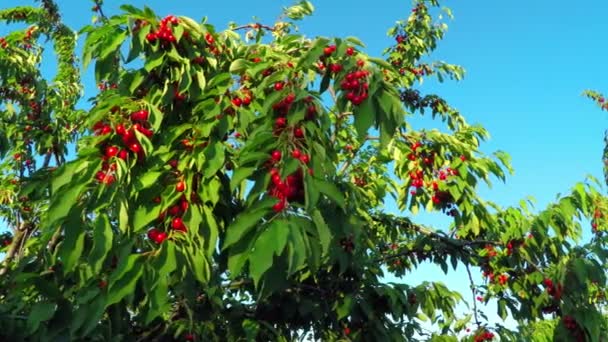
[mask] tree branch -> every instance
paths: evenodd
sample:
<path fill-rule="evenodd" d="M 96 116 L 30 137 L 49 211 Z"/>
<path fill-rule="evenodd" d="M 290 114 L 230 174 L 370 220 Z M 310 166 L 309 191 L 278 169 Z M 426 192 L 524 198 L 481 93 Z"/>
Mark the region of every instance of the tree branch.
<path fill-rule="evenodd" d="M 478 327 L 482 327 L 481 326 L 478 316 L 476 301 L 476 287 L 472 277 L 472 274 L 470 269 L 469 264 L 465 264 L 465 265 L 470 283 L 471 292 L 472 294 L 473 306 L 474 316 L 475 322 Z"/>

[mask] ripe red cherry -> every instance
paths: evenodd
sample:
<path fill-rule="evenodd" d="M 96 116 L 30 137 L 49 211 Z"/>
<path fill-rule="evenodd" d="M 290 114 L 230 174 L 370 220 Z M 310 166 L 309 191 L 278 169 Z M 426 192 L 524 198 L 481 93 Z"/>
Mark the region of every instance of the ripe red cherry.
<path fill-rule="evenodd" d="M 142 152 L 142 148 L 140 144 L 138 142 L 134 142 L 130 144 L 129 147 L 130 150 L 135 153 L 139 153 Z"/>
<path fill-rule="evenodd" d="M 231 101 L 234 106 L 239 107 L 241 106 L 243 102 L 240 98 L 236 97 L 237 98 L 232 99 L 232 101 Z"/>
<path fill-rule="evenodd" d="M 292 157 L 296 159 L 299 159 L 301 156 L 301 151 L 298 149 L 296 149 L 292 151 Z"/>
<path fill-rule="evenodd" d="M 276 82 L 274 85 L 275 92 L 276 91 L 281 91 L 284 87 L 284 83 L 282 82 Z"/>
<path fill-rule="evenodd" d="M 251 105 L 250 104 L 252 100 L 251 97 L 247 96 L 243 98 L 242 103 L 245 106 Z"/>
<path fill-rule="evenodd" d="M 153 43 L 157 38 L 157 35 L 154 33 L 148 33 L 146 36 L 146 38 L 149 43 Z"/>
<path fill-rule="evenodd" d="M 147 121 L 149 116 L 149 114 L 147 110 L 139 110 L 141 111 L 137 111 L 131 114 L 131 120 L 134 121 Z"/>
<path fill-rule="evenodd" d="M 346 53 L 348 56 L 352 56 L 354 53 L 354 49 L 353 47 L 349 47 L 346 49 Z"/>
<path fill-rule="evenodd" d="M 125 150 L 123 149 L 119 151 L 118 156 L 120 159 L 125 160 L 126 160 L 128 156 L 128 152 Z"/>
<path fill-rule="evenodd" d="M 294 129 L 294 136 L 297 138 L 303 138 L 304 136 L 304 131 L 303 129 L 298 127 Z"/>
<path fill-rule="evenodd" d="M 173 159 L 168 162 L 168 163 L 173 169 L 177 169 L 178 164 L 178 160 L 174 159 Z"/>
<path fill-rule="evenodd" d="M 281 127 L 285 127 L 287 122 L 286 123 L 286 119 L 284 117 L 280 117 L 275 120 L 275 126 L 281 128 Z"/>
<path fill-rule="evenodd" d="M 117 134 L 122 136 L 126 134 L 127 131 L 126 130 L 124 126 L 125 125 L 120 124 L 116 126 L 116 132 Z"/>
<path fill-rule="evenodd" d="M 179 181 L 176 185 L 176 191 L 179 192 L 183 192 L 185 189 L 185 182 L 183 181 Z"/>
<path fill-rule="evenodd" d="M 331 45 L 325 48 L 324 49 L 324 54 L 327 56 L 331 55 L 336 49 L 336 45 Z"/>
<path fill-rule="evenodd" d="M 105 151 L 105 155 L 107 158 L 111 158 L 116 156 L 119 152 L 119 149 L 115 146 L 108 146 Z"/>
<path fill-rule="evenodd" d="M 276 213 L 280 212 L 284 210 L 286 206 L 286 201 L 283 199 L 274 205 L 273 206 L 273 211 L 278 212 Z"/>
<path fill-rule="evenodd" d="M 159 231 L 154 228 L 153 228 L 148 231 L 148 239 L 153 240 L 151 241 L 156 241 L 156 237 L 158 237 L 158 235 Z"/>
<path fill-rule="evenodd" d="M 342 70 L 342 66 L 339 64 L 331 64 L 330 67 L 331 72 L 335 74 L 336 73 L 340 72 Z"/>
<path fill-rule="evenodd" d="M 164 232 L 162 232 L 155 228 L 153 228 L 148 231 L 147 235 L 149 239 L 159 244 L 163 242 L 167 237 L 167 234 Z"/>
<path fill-rule="evenodd" d="M 281 151 L 277 150 L 276 150 L 272 152 L 271 157 L 273 161 L 277 162 L 281 160 L 282 155 Z"/>
<path fill-rule="evenodd" d="M 302 163 L 307 164 L 309 163 L 310 159 L 310 157 L 306 154 L 304 154 L 299 158 Z"/>
<path fill-rule="evenodd" d="M 184 226 L 184 224 L 182 218 L 178 217 L 177 217 L 173 219 L 171 225 L 172 223 L 172 228 L 176 230 L 181 230 Z"/>

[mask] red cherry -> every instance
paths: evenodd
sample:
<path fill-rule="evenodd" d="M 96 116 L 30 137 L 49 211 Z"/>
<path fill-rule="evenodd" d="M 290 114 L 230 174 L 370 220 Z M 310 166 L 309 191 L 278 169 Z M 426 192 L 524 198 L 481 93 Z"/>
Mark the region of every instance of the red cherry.
<path fill-rule="evenodd" d="M 282 82 L 276 82 L 274 85 L 275 92 L 276 91 L 281 91 L 284 87 L 284 83 Z"/>
<path fill-rule="evenodd" d="M 281 127 L 285 127 L 287 123 L 286 119 L 284 117 L 280 117 L 275 120 L 275 126 L 281 128 Z"/>
<path fill-rule="evenodd" d="M 134 142 L 130 144 L 129 147 L 130 150 L 135 153 L 139 153 L 142 152 L 142 148 L 140 144 L 138 142 Z"/>
<path fill-rule="evenodd" d="M 331 64 L 330 67 L 331 72 L 335 74 L 336 73 L 340 72 L 342 70 L 342 66 L 339 64 Z"/>
<path fill-rule="evenodd" d="M 157 244 L 161 244 L 163 242 L 167 239 L 168 235 L 166 232 L 159 232 L 157 236 L 155 240 L 154 240 Z"/>
<path fill-rule="evenodd" d="M 297 138 L 303 138 L 304 136 L 304 131 L 303 129 L 298 127 L 294 129 L 294 136 Z"/>
<path fill-rule="evenodd" d="M 277 150 L 276 150 L 272 152 L 271 157 L 273 161 L 277 162 L 281 160 L 282 155 L 281 151 Z"/>
<path fill-rule="evenodd" d="M 126 160 L 128 156 L 128 152 L 125 150 L 123 149 L 119 151 L 118 156 L 120 159 L 125 160 Z"/>
<path fill-rule="evenodd" d="M 232 99 L 232 101 L 231 101 L 234 106 L 239 107 L 241 106 L 243 102 L 242 101 L 240 98 L 236 97 L 237 98 Z"/>
<path fill-rule="evenodd" d="M 182 192 L 184 191 L 186 186 L 185 187 L 185 182 L 183 181 L 179 181 L 176 185 L 176 191 L 178 192 Z"/>
<path fill-rule="evenodd" d="M 249 106 L 252 100 L 250 96 L 249 98 L 248 96 L 243 98 L 242 103 L 245 106 Z"/>
<path fill-rule="evenodd" d="M 334 50 L 330 47 L 326 47 L 325 49 L 324 47 L 324 53 L 327 57 L 328 56 L 332 54 Z"/>
<path fill-rule="evenodd" d="M 134 121 L 147 121 L 149 116 L 149 114 L 147 110 L 139 110 L 141 111 L 137 111 L 131 114 L 131 120 Z"/>
<path fill-rule="evenodd" d="M 352 56 L 354 53 L 354 49 L 353 47 L 349 47 L 346 49 L 346 53 L 348 56 Z"/>
<path fill-rule="evenodd" d="M 345 327 L 343 330 L 343 331 L 345 335 L 349 335 L 351 332 L 351 331 L 349 327 Z"/>
<path fill-rule="evenodd" d="M 272 207 L 275 212 L 280 212 L 284 210 L 286 206 L 286 200 L 284 199 L 282 199 Z"/>
<path fill-rule="evenodd" d="M 184 224 L 182 218 L 178 217 L 177 217 L 173 219 L 171 224 L 173 229 L 177 230 L 181 230 L 183 228 Z"/>
<path fill-rule="evenodd" d="M 116 133 L 119 135 L 124 136 L 126 133 L 127 132 L 123 124 L 120 124 L 116 126 Z"/>
<path fill-rule="evenodd" d="M 115 146 L 108 146 L 105 151 L 105 155 L 107 158 L 111 158 L 116 156 L 119 152 L 119 149 Z"/>
<path fill-rule="evenodd" d="M 169 215 L 173 216 L 177 216 L 181 215 L 181 209 L 179 205 L 173 205 L 175 206 L 171 206 L 168 210 Z"/>
<path fill-rule="evenodd" d="M 157 38 L 157 35 L 154 33 L 148 33 L 146 36 L 146 38 L 149 43 L 153 43 Z"/>
<path fill-rule="evenodd" d="M 174 159 L 173 159 L 168 162 L 168 163 L 173 169 L 177 169 L 178 165 L 178 160 Z"/>
<path fill-rule="evenodd" d="M 307 164 L 309 163 L 310 159 L 310 157 L 306 154 L 304 154 L 299 158 L 302 163 Z"/>
<path fill-rule="evenodd" d="M 147 233 L 148 238 L 151 240 L 155 241 L 158 236 L 159 232 L 160 233 L 156 228 L 151 228 Z"/>
<path fill-rule="evenodd" d="M 189 203 L 184 197 L 180 203 L 180 207 L 183 212 L 187 211 L 189 206 Z"/>
<path fill-rule="evenodd" d="M 109 125 L 105 125 L 107 126 L 104 126 L 101 130 L 100 134 L 102 135 L 106 135 L 112 133 L 112 129 Z"/>
<path fill-rule="evenodd" d="M 280 175 L 277 173 L 273 174 L 272 173 L 271 179 L 272 183 L 278 186 L 278 185 L 282 183 Z"/>
<path fill-rule="evenodd" d="M 292 157 L 296 159 L 299 159 L 301 156 L 301 151 L 298 149 L 296 149 L 292 151 Z"/>

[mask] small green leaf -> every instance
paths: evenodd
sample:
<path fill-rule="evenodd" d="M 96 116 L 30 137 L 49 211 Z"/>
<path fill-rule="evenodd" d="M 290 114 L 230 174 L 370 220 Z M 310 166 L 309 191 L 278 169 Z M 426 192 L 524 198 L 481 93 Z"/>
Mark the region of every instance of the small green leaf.
<path fill-rule="evenodd" d="M 30 334 L 35 331 L 39 328 L 41 322 L 49 321 L 53 316 L 57 307 L 56 304 L 43 302 L 35 304 L 32 308 L 27 320 L 27 330 Z"/>
<path fill-rule="evenodd" d="M 98 273 L 100 271 L 106 256 L 110 249 L 111 250 L 113 234 L 109 220 L 106 214 L 100 214 L 95 221 L 93 229 L 93 247 L 88 259 L 94 273 Z"/>
<path fill-rule="evenodd" d="M 318 188 L 320 192 L 324 194 L 331 200 L 344 210 L 345 207 L 345 199 L 343 193 L 337 188 L 335 184 L 319 179 L 315 179 L 314 183 L 316 188 Z"/>
<path fill-rule="evenodd" d="M 319 238 L 320 243 L 322 248 L 323 254 L 324 256 L 328 252 L 332 237 L 331 231 L 329 227 L 325 221 L 321 213 L 318 209 L 315 209 L 312 214 L 312 219 L 315 224 Z"/>
<path fill-rule="evenodd" d="M 276 220 L 271 222 L 256 240 L 253 250 L 250 254 L 249 259 L 249 264 L 250 274 L 257 286 L 262 275 L 272 266 L 274 257 L 276 255 L 280 255 L 286 245 L 289 232 L 288 224 L 282 220 Z"/>
<path fill-rule="evenodd" d="M 264 207 L 253 210 L 244 212 L 239 215 L 236 219 L 227 229 L 226 237 L 222 246 L 222 250 L 226 249 L 235 243 L 250 230 L 256 226 L 259 222 L 268 212 L 268 207 Z"/>

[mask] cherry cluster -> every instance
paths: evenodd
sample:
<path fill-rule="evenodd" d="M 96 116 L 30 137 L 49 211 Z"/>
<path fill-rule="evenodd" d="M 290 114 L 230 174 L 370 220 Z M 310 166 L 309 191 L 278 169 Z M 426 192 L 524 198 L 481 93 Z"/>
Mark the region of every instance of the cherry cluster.
<path fill-rule="evenodd" d="M 448 191 L 440 190 L 439 181 L 446 181 L 448 177 L 458 175 L 458 171 L 448 167 L 439 169 L 434 169 L 435 158 L 436 152 L 427 144 L 417 141 L 411 145 L 412 152 L 408 155 L 408 159 L 414 163 L 415 167 L 409 174 L 411 187 L 410 194 L 413 196 L 419 194 L 421 188 L 424 188 L 426 185 L 433 194 L 431 198 L 433 203 L 449 216 L 456 216 L 458 212 L 457 208 L 454 202 L 454 198 Z M 425 169 L 431 169 L 434 178 L 432 181 L 425 183 Z M 459 157 L 463 162 L 467 159 L 463 156 Z"/>
<path fill-rule="evenodd" d="M 602 219 L 603 215 L 601 210 L 598 208 L 597 207 L 594 211 L 593 217 L 591 221 L 591 224 L 592 230 L 594 233 L 598 233 L 598 228 L 599 224 Z"/>
<path fill-rule="evenodd" d="M 348 91 L 345 96 L 353 105 L 359 105 L 368 98 L 368 93 L 369 83 L 367 82 L 367 78 L 370 73 L 366 70 L 357 70 L 346 74 L 345 79 L 341 83 L 341 90 Z M 363 63 L 358 63 L 358 66 L 363 66 Z"/>
<path fill-rule="evenodd" d="M 146 38 L 149 43 L 153 43 L 160 40 L 162 46 L 166 46 L 177 41 L 172 31 L 171 25 L 172 26 L 178 25 L 179 20 L 176 16 L 169 15 L 161 20 L 158 30 L 149 32 L 146 37 Z"/>
<path fill-rule="evenodd" d="M 183 233 L 187 233 L 188 229 L 184 222 L 182 217 L 187 211 L 190 204 L 185 195 L 182 195 L 178 202 L 159 214 L 158 219 L 159 223 L 164 226 L 168 214 L 170 218 L 170 227 L 175 231 Z M 148 231 L 148 238 L 158 244 L 162 243 L 168 237 L 168 233 L 157 228 L 153 228 Z M 175 185 L 175 190 L 180 193 L 183 193 L 186 189 L 186 182 L 180 179 Z M 168 164 L 172 169 L 176 170 L 178 165 L 178 160 L 173 159 L 168 162 Z M 161 197 L 156 197 L 152 199 L 154 203 L 159 204 L 162 202 Z M 191 200 L 195 200 L 194 192 L 191 199 Z"/>
<path fill-rule="evenodd" d="M 582 342 L 586 341 L 585 335 L 584 331 L 574 318 L 571 316 L 567 315 L 562 318 L 562 321 L 565 327 L 575 339 L 576 341 L 580 341 Z"/>
<path fill-rule="evenodd" d="M 518 239 L 520 240 L 511 240 L 507 242 L 506 246 L 507 250 L 507 254 L 508 256 L 512 255 L 515 250 L 520 247 L 524 247 L 525 245 L 525 241 L 522 239 Z"/>
<path fill-rule="evenodd" d="M 551 296 L 556 300 L 560 300 L 562 293 L 562 285 L 560 284 L 555 285 L 553 281 L 549 278 L 545 278 L 543 281 L 544 286 L 546 287 L 547 293 Z"/>
<path fill-rule="evenodd" d="M 130 117 L 131 121 L 131 126 L 128 130 L 123 123 L 117 124 L 114 130 L 109 123 L 101 121 L 96 123 L 93 127 L 94 135 L 107 135 L 114 132 L 121 137 L 123 148 L 110 144 L 102 144 L 103 157 L 102 170 L 96 174 L 96 179 L 103 184 L 109 185 L 115 181 L 114 172 L 117 166 L 113 159 L 117 157 L 123 160 L 127 160 L 130 152 L 136 155 L 140 161 L 145 157 L 143 149 L 136 136 L 136 131 L 144 135 L 150 139 L 153 135 L 153 131 L 149 129 L 149 124 L 148 119 L 149 115 L 148 111 L 144 109 L 131 113 Z M 115 112 L 120 108 L 116 108 L 112 110 Z"/>
<path fill-rule="evenodd" d="M 289 202 L 303 202 L 305 194 L 304 193 L 303 172 L 301 168 L 292 174 L 282 179 L 278 168 L 273 167 L 270 171 L 271 179 L 271 183 L 269 186 L 268 193 L 273 197 L 279 200 L 273 207 L 274 212 L 280 212 L 284 210 Z M 274 150 L 271 156 L 271 161 L 274 163 L 278 163 L 281 159 L 282 156 L 280 151 Z M 302 160 L 302 156 L 300 156 L 300 160 Z"/>
<path fill-rule="evenodd" d="M 0 236 L 0 248 L 8 246 L 12 243 L 12 236 L 10 233 L 6 232 L 1 235 Z"/>
<path fill-rule="evenodd" d="M 489 331 L 485 330 L 478 331 L 474 338 L 474 342 L 478 342 L 489 341 L 493 340 L 495 336 L 495 334 Z"/>

